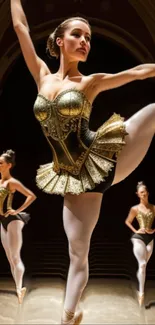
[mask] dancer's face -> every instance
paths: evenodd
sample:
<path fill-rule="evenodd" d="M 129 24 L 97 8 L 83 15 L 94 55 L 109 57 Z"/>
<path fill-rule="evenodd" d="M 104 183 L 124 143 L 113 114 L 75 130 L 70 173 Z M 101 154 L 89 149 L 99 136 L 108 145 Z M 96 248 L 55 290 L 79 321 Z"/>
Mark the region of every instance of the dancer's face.
<path fill-rule="evenodd" d="M 3 173 L 10 169 L 12 165 L 11 163 L 7 163 L 4 157 L 2 156 L 0 156 L 0 173 Z"/>
<path fill-rule="evenodd" d="M 149 194 L 145 186 L 140 186 L 137 192 L 137 197 L 138 195 L 139 199 L 144 199 L 142 200 L 147 199 L 148 199 Z"/>
<path fill-rule="evenodd" d="M 68 28 L 65 30 L 63 38 L 57 38 L 57 43 L 60 47 L 60 51 L 61 53 L 72 61 L 81 61 L 85 62 L 87 58 L 88 54 L 90 50 L 90 46 L 91 32 L 89 26 L 85 23 L 79 20 L 74 20 L 76 21 L 72 21 L 68 24 Z"/>

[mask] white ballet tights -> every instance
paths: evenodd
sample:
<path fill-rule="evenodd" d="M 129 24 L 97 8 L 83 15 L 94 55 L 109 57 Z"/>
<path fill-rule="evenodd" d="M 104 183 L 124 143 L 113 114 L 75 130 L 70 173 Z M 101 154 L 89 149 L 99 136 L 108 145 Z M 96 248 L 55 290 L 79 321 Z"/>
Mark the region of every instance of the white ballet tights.
<path fill-rule="evenodd" d="M 144 242 L 141 239 L 133 238 L 131 240 L 133 244 L 133 252 L 137 260 L 138 264 L 137 279 L 138 279 L 139 287 L 139 293 L 142 295 L 144 293 L 144 289 L 146 276 L 146 266 L 152 254 L 153 250 L 154 241 L 153 240 L 146 246 Z"/>
<path fill-rule="evenodd" d="M 1 227 L 1 241 L 5 251 L 7 257 L 10 264 L 11 271 L 16 285 L 17 290 L 20 291 L 22 287 L 23 277 L 23 276 L 25 269 L 23 263 L 21 259 L 20 253 L 22 245 L 22 230 L 24 223 L 21 221 L 17 220 L 13 220 L 8 224 L 7 231 L 3 228 L 2 224 Z"/>

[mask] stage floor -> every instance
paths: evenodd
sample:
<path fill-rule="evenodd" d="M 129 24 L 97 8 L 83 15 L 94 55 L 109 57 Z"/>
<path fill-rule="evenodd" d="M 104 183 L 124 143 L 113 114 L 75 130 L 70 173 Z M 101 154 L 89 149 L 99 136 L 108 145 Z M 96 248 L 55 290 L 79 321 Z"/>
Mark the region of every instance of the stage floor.
<path fill-rule="evenodd" d="M 81 303 L 84 313 L 82 324 L 131 324 L 155 324 L 155 281 L 147 281 L 146 286 L 145 304 L 146 306 L 142 308 L 139 307 L 137 302 L 135 285 L 131 281 L 120 279 L 90 279 L 82 299 Z M 18 305 L 18 304 L 13 281 L 9 278 L 0 278 L 0 324 L 60 324 L 60 320 L 64 295 L 65 283 L 62 279 L 46 278 L 26 279 L 25 283 L 27 286 L 27 292 L 22 305 Z"/>

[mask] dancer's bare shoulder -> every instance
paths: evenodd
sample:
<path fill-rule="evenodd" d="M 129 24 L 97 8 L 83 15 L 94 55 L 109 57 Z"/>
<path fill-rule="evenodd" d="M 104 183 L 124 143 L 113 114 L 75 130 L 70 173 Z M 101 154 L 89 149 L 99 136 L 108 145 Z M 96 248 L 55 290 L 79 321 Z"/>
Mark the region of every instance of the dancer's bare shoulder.
<path fill-rule="evenodd" d="M 137 206 L 132 206 L 129 211 L 126 221 L 132 223 L 132 222 L 136 216 L 137 214 Z"/>
<path fill-rule="evenodd" d="M 84 93 L 89 101 L 92 103 L 95 98 L 97 94 L 94 88 L 93 83 L 93 79 L 91 75 L 87 76 L 85 76 L 81 74 L 73 76 L 67 76 L 64 78 L 60 77 L 58 73 L 54 73 L 56 74 L 49 74 L 45 75 L 42 77 L 38 86 L 38 92 L 50 100 L 54 99 L 62 92 L 69 89 L 76 89 Z"/>
<path fill-rule="evenodd" d="M 19 180 L 13 177 L 10 177 L 8 181 L 8 185 L 9 189 L 12 193 L 16 191 L 18 187 L 18 185 L 19 187 L 21 183 L 22 184 Z"/>
<path fill-rule="evenodd" d="M 131 207 L 131 210 L 137 214 L 137 211 L 139 207 L 139 203 L 138 205 L 135 205 Z"/>

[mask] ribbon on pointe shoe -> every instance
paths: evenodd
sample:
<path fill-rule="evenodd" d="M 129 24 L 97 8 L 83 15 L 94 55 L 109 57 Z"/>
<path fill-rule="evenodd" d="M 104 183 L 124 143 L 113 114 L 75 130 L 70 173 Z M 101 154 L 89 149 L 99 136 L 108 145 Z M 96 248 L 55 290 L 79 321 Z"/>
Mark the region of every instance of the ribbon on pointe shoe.
<path fill-rule="evenodd" d="M 18 299 L 19 304 L 22 304 L 26 291 L 26 287 L 24 287 L 20 289 L 17 289 L 17 293 Z"/>
<path fill-rule="evenodd" d="M 138 302 L 140 307 L 142 307 L 144 303 L 144 293 L 140 294 L 142 293 L 138 292 Z"/>
<path fill-rule="evenodd" d="M 74 313 L 68 310 L 64 310 L 66 318 L 65 316 L 65 319 L 62 319 L 61 324 L 66 325 L 79 325 L 81 323 L 83 316 L 83 312 L 80 310 Z"/>

